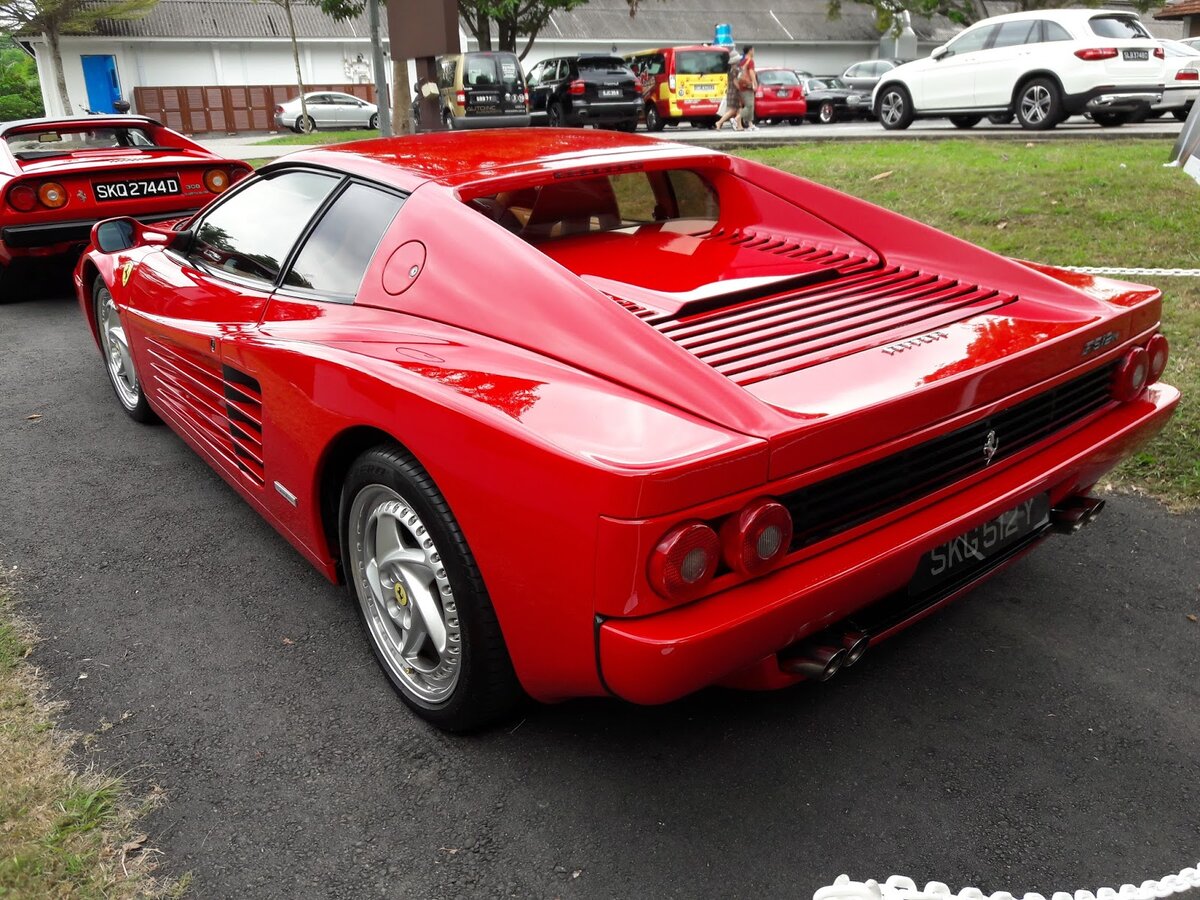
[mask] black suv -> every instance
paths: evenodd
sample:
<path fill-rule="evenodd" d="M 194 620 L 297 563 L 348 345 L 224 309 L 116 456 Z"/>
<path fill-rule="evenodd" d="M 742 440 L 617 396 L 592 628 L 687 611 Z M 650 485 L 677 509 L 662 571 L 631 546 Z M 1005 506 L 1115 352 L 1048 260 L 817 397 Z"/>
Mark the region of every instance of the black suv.
<path fill-rule="evenodd" d="M 609 55 L 582 55 L 547 59 L 536 64 L 529 72 L 526 79 L 530 93 L 530 124 L 579 127 L 588 124 L 630 132 L 636 129 L 641 106 L 641 95 L 633 72 L 621 58 Z"/>

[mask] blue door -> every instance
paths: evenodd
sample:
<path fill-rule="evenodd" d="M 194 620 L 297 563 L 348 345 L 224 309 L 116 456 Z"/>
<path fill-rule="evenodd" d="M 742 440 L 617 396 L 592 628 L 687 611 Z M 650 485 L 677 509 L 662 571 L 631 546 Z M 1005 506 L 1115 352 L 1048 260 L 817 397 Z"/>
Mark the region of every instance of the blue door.
<path fill-rule="evenodd" d="M 88 98 L 88 107 L 92 112 L 103 113 L 115 113 L 114 102 L 120 99 L 120 89 L 115 60 L 112 55 L 85 55 L 81 57 Z"/>

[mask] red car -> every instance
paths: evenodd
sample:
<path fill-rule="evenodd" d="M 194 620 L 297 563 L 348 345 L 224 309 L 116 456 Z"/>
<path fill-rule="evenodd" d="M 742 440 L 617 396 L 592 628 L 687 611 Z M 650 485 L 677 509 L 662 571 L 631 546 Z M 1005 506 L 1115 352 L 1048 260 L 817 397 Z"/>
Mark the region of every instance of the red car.
<path fill-rule="evenodd" d="M 874 644 L 943 605 L 1053 533 L 1075 531 L 1101 509 L 1091 486 L 1168 421 L 1179 393 L 1158 380 L 1167 358 L 1158 290 L 1006 259 L 864 202 L 745 159 L 629 134 L 523 129 L 374 140 L 299 152 L 267 165 L 176 231 L 119 219 L 101 224 L 76 271 L 77 294 L 122 407 L 140 421 L 161 417 L 330 580 L 346 580 L 380 664 L 407 704 L 446 729 L 472 729 L 506 714 L 525 692 L 542 701 L 601 694 L 659 704 L 712 684 L 768 689 L 831 676 Z"/>
<path fill-rule="evenodd" d="M 757 70 L 758 86 L 755 92 L 755 107 L 754 112 L 756 121 L 787 122 L 794 125 L 802 124 L 807 113 L 807 105 L 804 86 L 794 70 L 781 68 L 765 68 Z"/>
<path fill-rule="evenodd" d="M 222 159 L 192 141 L 150 119 L 139 116 L 118 115 L 23 120 L 0 124 L 0 303 L 14 298 L 23 268 L 36 261 L 80 251 L 87 243 L 93 223 L 114 216 L 132 216 L 146 223 L 187 217 L 252 170 L 246 163 Z"/>

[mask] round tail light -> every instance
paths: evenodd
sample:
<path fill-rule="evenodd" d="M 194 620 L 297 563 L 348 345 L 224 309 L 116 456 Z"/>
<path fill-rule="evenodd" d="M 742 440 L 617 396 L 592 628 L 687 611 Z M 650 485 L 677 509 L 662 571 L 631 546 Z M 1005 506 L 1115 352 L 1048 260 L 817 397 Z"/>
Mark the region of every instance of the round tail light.
<path fill-rule="evenodd" d="M 234 168 L 230 174 L 230 184 L 239 182 L 246 177 L 251 174 L 250 170 L 238 168 Z"/>
<path fill-rule="evenodd" d="M 26 185 L 18 185 L 10 190 L 8 196 L 8 202 L 15 209 L 21 212 L 31 212 L 36 206 L 38 201 L 36 192 L 30 187 Z"/>
<path fill-rule="evenodd" d="M 206 187 L 210 192 L 220 194 L 230 186 L 231 182 L 227 172 L 222 169 L 208 169 L 204 175 L 204 183 Z"/>
<path fill-rule="evenodd" d="M 763 499 L 752 502 L 721 525 L 720 535 L 723 557 L 731 569 L 745 576 L 754 576 L 766 570 L 783 558 L 789 550 L 793 531 L 792 519 L 786 508 L 776 501 Z"/>
<path fill-rule="evenodd" d="M 712 580 L 719 559 L 720 543 L 714 530 L 698 520 L 679 525 L 665 535 L 654 550 L 649 562 L 649 577 L 652 588 L 667 599 L 682 600 L 698 596 Z"/>
<path fill-rule="evenodd" d="M 68 202 L 68 196 L 66 191 L 61 184 L 54 182 L 46 182 L 41 185 L 38 190 L 38 198 L 45 207 L 52 209 L 57 209 L 63 207 Z"/>
<path fill-rule="evenodd" d="M 1169 346 L 1166 337 L 1160 333 L 1153 336 L 1148 343 L 1146 350 L 1149 360 L 1149 372 L 1147 378 L 1147 383 L 1155 383 L 1161 378 L 1166 367 L 1169 356 Z"/>
<path fill-rule="evenodd" d="M 1126 353 L 1117 368 L 1112 385 L 1112 393 L 1115 399 L 1125 402 L 1135 399 L 1147 385 L 1150 371 L 1150 361 L 1148 352 L 1140 347 L 1135 347 Z"/>

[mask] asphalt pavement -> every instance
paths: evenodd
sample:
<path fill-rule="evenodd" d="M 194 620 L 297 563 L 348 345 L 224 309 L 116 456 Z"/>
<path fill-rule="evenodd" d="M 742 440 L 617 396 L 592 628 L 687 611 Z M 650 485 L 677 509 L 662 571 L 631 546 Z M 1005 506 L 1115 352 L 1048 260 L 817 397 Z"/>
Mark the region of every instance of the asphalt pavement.
<path fill-rule="evenodd" d="M 895 874 L 1018 894 L 1137 883 L 1194 865 L 1200 855 L 1200 623 L 1200 515 L 1171 516 L 1150 499 L 1110 495 L 1107 514 L 1079 536 L 1054 538 L 974 594 L 870 653 L 830 682 L 761 695 L 712 690 L 663 708 L 640 708 L 604 699 L 529 707 L 508 724 L 471 738 L 432 731 L 408 714 L 377 669 L 344 591 L 325 581 L 167 428 L 138 426 L 119 411 L 77 306 L 64 294 L 0 307 L 0 467 L 0 561 L 43 638 L 32 657 L 66 707 L 63 726 L 96 736 L 81 760 L 124 775 L 141 791 L 160 784 L 169 798 L 145 823 L 165 873 L 194 875 L 192 896 L 207 898 L 806 897 L 844 872 L 857 879 Z M 513 547 L 535 565 L 542 548 Z"/>

